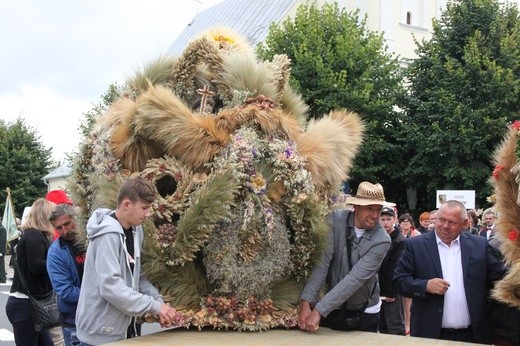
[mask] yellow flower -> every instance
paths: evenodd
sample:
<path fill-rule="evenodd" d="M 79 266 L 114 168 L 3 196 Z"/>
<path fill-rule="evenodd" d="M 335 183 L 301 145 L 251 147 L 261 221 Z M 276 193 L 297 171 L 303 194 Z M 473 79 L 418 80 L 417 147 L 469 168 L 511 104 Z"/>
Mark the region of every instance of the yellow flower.
<path fill-rule="evenodd" d="M 251 187 L 255 192 L 259 192 L 265 189 L 266 187 L 266 182 L 262 175 L 263 174 L 258 173 L 257 174 L 251 175 L 250 180 Z"/>
<path fill-rule="evenodd" d="M 234 44 L 235 42 L 235 40 L 229 37 L 228 37 L 221 35 L 214 35 L 213 38 L 216 42 L 224 42 L 230 44 Z"/>

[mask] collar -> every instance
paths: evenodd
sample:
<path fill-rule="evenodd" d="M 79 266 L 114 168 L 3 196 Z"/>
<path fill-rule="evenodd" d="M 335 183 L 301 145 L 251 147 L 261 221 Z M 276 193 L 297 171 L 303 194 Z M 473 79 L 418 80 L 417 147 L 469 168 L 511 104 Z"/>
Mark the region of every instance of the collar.
<path fill-rule="evenodd" d="M 445 246 L 448 246 L 448 245 L 443 242 L 438 236 L 436 232 L 437 231 L 434 231 L 437 245 L 441 244 Z M 451 242 L 449 246 L 451 246 L 452 245 L 456 243 L 460 244 L 460 235 L 462 233 L 459 233 L 459 235 Z"/>

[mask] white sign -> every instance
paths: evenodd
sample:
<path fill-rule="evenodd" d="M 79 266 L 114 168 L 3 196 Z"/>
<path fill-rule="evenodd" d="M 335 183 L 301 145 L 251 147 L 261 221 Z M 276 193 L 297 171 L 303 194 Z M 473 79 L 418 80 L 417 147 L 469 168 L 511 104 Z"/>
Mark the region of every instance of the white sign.
<path fill-rule="evenodd" d="M 464 204 L 467 209 L 475 209 L 475 190 L 437 190 L 436 199 L 436 208 L 439 208 L 442 203 L 449 200 L 456 200 Z"/>

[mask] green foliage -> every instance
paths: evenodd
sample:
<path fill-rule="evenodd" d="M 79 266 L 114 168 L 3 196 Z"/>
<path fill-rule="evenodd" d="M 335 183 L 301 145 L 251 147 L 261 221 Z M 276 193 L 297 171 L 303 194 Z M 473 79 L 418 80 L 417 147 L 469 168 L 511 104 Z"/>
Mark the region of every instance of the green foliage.
<path fill-rule="evenodd" d="M 97 118 L 107 111 L 108 107 L 121 96 L 122 88 L 116 83 L 111 83 L 108 88 L 108 89 L 101 97 L 101 101 L 96 104 L 93 104 L 92 109 L 85 113 L 83 113 L 84 117 L 81 122 L 79 128 L 84 138 L 88 137 L 93 125 Z"/>
<path fill-rule="evenodd" d="M 397 59 L 388 53 L 382 35 L 368 30 L 365 21 L 359 19 L 358 12 L 350 13 L 339 9 L 337 4 L 327 4 L 320 8 L 313 6 L 300 6 L 294 19 L 289 18 L 280 24 L 273 23 L 264 44 L 258 46 L 258 54 L 263 59 L 272 59 L 275 54 L 286 54 L 291 60 L 292 73 L 290 83 L 299 92 L 310 107 L 310 116 L 319 117 L 334 109 L 345 108 L 358 113 L 363 117 L 367 125 L 367 132 L 351 175 L 357 181 L 365 180 L 376 181 L 389 185 L 401 167 L 398 161 L 399 155 L 394 156 L 395 160 L 381 160 L 382 156 L 386 159 L 398 151 L 393 133 L 400 123 L 394 107 L 402 91 L 400 71 Z"/>
<path fill-rule="evenodd" d="M 14 122 L 7 123 L 0 119 L 0 160 L 1 164 L 0 175 L 0 212 L 3 213 L 7 194 L 5 189 L 9 187 L 11 192 L 11 196 L 17 217 L 21 217 L 24 207 L 32 205 L 34 200 L 45 195 L 47 188 L 42 178 L 49 173 L 51 162 L 51 149 L 44 147 L 36 130 L 26 125 L 23 119 L 19 118 Z"/>
<path fill-rule="evenodd" d="M 405 74 L 409 83 L 409 93 L 402 104 L 407 116 L 403 120 L 404 127 L 399 135 L 405 155 L 410 158 L 402 172 L 402 178 L 407 186 L 416 186 L 419 196 L 434 196 L 437 189 L 476 189 L 478 206 L 485 207 L 485 199 L 492 192 L 487 182 L 492 172 L 491 157 L 493 152 L 505 133 L 508 124 L 517 118 L 520 107 L 520 23 L 517 9 L 491 0 L 458 0 L 450 3 L 438 22 L 434 22 L 434 31 L 432 39 L 418 44 L 418 59 L 412 61 Z M 419 204 L 434 208 L 434 199 L 419 200 Z"/>

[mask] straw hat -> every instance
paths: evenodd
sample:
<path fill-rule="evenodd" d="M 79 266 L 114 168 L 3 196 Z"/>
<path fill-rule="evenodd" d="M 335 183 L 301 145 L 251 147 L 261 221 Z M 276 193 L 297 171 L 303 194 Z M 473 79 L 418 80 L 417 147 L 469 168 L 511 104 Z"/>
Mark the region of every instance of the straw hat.
<path fill-rule="evenodd" d="M 345 202 L 348 204 L 363 206 L 372 205 L 395 206 L 396 203 L 386 202 L 383 188 L 380 184 L 372 184 L 368 182 L 362 182 L 358 187 L 357 193 L 355 197 L 348 197 Z"/>

